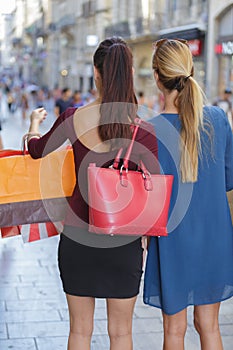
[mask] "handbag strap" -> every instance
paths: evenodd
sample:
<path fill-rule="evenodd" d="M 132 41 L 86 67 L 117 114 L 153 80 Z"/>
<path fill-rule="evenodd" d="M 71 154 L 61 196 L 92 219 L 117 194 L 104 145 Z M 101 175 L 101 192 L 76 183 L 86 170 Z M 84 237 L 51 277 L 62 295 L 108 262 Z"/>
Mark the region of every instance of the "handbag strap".
<path fill-rule="evenodd" d="M 124 169 L 128 169 L 128 164 L 130 157 L 130 156 L 132 152 L 133 144 L 135 140 L 139 127 L 141 123 L 141 119 L 137 118 L 135 120 L 137 124 L 134 127 L 133 135 L 123 160 L 123 167 Z M 117 169 L 120 162 L 120 158 L 123 151 L 123 148 L 120 148 L 118 151 L 116 156 L 114 160 L 113 167 L 115 169 Z"/>

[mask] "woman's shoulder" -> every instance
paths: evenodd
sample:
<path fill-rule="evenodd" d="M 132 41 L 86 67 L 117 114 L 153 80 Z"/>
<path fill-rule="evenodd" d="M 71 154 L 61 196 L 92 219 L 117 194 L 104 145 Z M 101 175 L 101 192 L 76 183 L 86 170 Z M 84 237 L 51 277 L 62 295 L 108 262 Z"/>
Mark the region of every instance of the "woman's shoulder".
<path fill-rule="evenodd" d="M 149 122 L 142 119 L 138 119 L 136 122 L 136 125 L 138 122 L 139 126 L 139 131 L 143 133 L 149 133 L 147 132 L 152 133 L 150 132 L 154 133 L 154 129 L 153 124 Z"/>
<path fill-rule="evenodd" d="M 65 119 L 72 117 L 70 116 L 73 116 L 77 109 L 76 107 L 69 107 L 60 115 L 64 117 L 62 118 Z"/>
<path fill-rule="evenodd" d="M 155 138 L 155 130 L 154 126 L 150 123 L 141 119 L 140 118 L 139 129 L 136 138 L 136 139 L 141 141 L 141 143 L 143 139 L 144 140 L 146 141 L 148 139 Z"/>
<path fill-rule="evenodd" d="M 204 106 L 203 111 L 204 117 L 204 121 L 209 121 L 213 126 L 214 127 L 219 128 L 228 126 L 229 122 L 228 123 L 228 118 L 226 114 L 220 107 L 216 106 Z"/>
<path fill-rule="evenodd" d="M 145 132 L 152 132 L 154 129 L 153 125 L 151 125 L 153 124 L 149 122 L 142 119 L 139 119 L 139 129 Z"/>

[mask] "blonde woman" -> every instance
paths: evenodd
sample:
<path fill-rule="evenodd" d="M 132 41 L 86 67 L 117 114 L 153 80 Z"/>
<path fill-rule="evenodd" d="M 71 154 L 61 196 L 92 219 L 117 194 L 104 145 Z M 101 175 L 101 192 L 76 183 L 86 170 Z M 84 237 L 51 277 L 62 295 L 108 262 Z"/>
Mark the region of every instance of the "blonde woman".
<path fill-rule="evenodd" d="M 194 305 L 194 325 L 199 335 L 202 350 L 223 350 L 218 321 L 220 302 L 233 296 L 233 231 L 229 208 L 226 195 L 226 191 L 233 189 L 233 145 L 232 132 L 226 115 L 219 107 L 203 107 L 203 95 L 200 87 L 194 78 L 194 72 L 192 56 L 187 41 L 163 39 L 155 43 L 155 50 L 153 56 L 153 69 L 156 82 L 165 99 L 165 107 L 161 114 L 151 120 L 159 140 L 158 147 L 158 158 L 163 172 L 175 175 L 168 228 L 169 232 L 169 237 L 152 238 L 149 245 L 145 276 L 144 302 L 155 307 L 162 309 L 164 332 L 164 339 L 163 350 L 184 350 L 184 341 L 187 325 L 187 309 L 188 305 Z"/>

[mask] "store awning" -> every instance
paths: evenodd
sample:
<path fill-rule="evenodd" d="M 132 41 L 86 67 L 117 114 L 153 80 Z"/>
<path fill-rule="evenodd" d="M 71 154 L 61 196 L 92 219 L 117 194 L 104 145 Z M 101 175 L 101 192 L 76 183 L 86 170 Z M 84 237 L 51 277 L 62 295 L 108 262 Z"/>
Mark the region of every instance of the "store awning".
<path fill-rule="evenodd" d="M 198 23 L 194 23 L 194 24 L 187 25 L 169 28 L 161 30 L 157 32 L 158 39 L 165 38 L 171 38 L 169 39 L 176 38 L 180 38 L 188 40 L 191 40 L 203 37 L 204 36 L 206 31 L 206 27 L 204 24 L 202 25 Z"/>

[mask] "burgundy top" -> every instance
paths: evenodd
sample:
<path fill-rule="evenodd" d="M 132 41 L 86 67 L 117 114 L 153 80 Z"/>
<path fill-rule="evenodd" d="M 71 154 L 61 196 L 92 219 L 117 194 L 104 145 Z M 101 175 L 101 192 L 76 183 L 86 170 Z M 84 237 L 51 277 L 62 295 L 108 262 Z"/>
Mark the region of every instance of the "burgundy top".
<path fill-rule="evenodd" d="M 69 201 L 69 209 L 64 223 L 69 226 L 76 226 L 86 228 L 88 221 L 88 199 L 87 170 L 89 163 L 96 163 L 97 166 L 108 167 L 112 164 L 117 151 L 116 150 L 107 152 L 98 153 L 87 148 L 76 136 L 73 123 L 73 116 L 76 108 L 69 108 L 58 117 L 49 131 L 39 139 L 35 138 L 30 139 L 28 146 L 29 152 L 33 159 L 40 158 L 55 150 L 60 146 L 68 139 L 72 145 L 74 157 L 76 178 L 76 184 L 72 195 Z M 138 130 L 130 158 L 129 167 L 130 170 L 134 170 L 141 159 L 147 168 L 152 173 L 159 173 L 159 168 L 157 160 L 157 142 L 153 126 L 145 121 L 142 121 Z"/>

